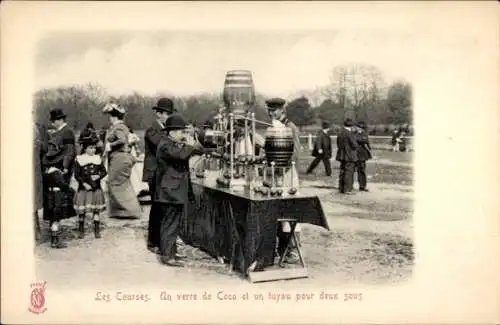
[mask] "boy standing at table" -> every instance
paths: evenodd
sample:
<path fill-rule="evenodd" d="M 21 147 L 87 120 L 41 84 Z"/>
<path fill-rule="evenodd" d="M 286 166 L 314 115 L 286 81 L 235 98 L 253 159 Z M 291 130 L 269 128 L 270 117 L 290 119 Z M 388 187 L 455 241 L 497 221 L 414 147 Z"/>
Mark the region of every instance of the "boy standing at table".
<path fill-rule="evenodd" d="M 166 265 L 176 267 L 182 267 L 183 263 L 180 260 L 181 256 L 177 255 L 177 238 L 180 232 L 181 220 L 186 206 L 193 197 L 193 192 L 189 164 L 189 159 L 195 155 L 201 155 L 203 152 L 203 148 L 194 138 L 187 128 L 187 124 L 181 116 L 177 115 L 172 115 L 165 123 L 164 133 L 166 132 L 165 136 L 159 141 L 156 157 L 157 169 L 154 176 L 154 188 L 153 199 L 157 206 L 158 212 L 160 216 L 160 233 L 159 250 L 161 262 Z"/>

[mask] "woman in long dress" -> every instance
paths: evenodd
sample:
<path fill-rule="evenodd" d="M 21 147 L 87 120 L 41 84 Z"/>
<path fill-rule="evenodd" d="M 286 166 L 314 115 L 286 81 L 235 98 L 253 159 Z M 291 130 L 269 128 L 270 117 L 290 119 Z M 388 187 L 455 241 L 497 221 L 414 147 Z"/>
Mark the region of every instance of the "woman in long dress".
<path fill-rule="evenodd" d="M 109 216 L 116 218 L 138 218 L 142 215 L 140 206 L 130 180 L 132 169 L 135 164 L 135 159 L 130 153 L 130 148 L 128 142 L 129 130 L 123 120 L 124 116 L 126 112 L 124 108 L 116 104 L 109 104 L 103 109 L 104 113 L 108 114 L 111 126 L 106 137 L 106 142 L 105 155 L 108 161 L 108 181 L 109 203 Z"/>

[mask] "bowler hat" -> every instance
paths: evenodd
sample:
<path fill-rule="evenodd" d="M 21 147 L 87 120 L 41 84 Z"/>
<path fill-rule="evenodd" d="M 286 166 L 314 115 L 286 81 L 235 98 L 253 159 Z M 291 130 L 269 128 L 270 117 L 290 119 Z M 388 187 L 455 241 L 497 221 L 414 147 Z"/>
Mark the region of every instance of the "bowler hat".
<path fill-rule="evenodd" d="M 323 121 L 322 124 L 322 128 L 325 129 L 330 128 L 330 122 L 327 121 Z"/>
<path fill-rule="evenodd" d="M 363 121 L 358 121 L 356 124 L 356 126 L 362 129 L 365 129 L 367 126 L 365 122 Z"/>
<path fill-rule="evenodd" d="M 174 107 L 174 104 L 172 100 L 168 98 L 160 98 L 157 103 L 157 105 L 153 107 L 153 110 L 158 111 L 163 111 L 168 113 L 172 113 L 176 111 Z"/>
<path fill-rule="evenodd" d="M 57 108 L 50 111 L 50 120 L 53 121 L 61 119 L 66 117 L 66 116 L 62 110 Z"/>
<path fill-rule="evenodd" d="M 347 118 L 346 120 L 345 118 L 344 125 L 346 127 L 350 127 L 354 126 L 354 122 L 349 118 Z"/>
<path fill-rule="evenodd" d="M 188 126 L 187 125 L 186 121 L 179 115 L 173 115 L 169 117 L 165 123 L 165 127 L 164 130 L 166 131 L 179 130 L 184 129 Z"/>
<path fill-rule="evenodd" d="M 280 98 L 274 98 L 270 99 L 265 101 L 267 102 L 265 102 L 268 107 L 268 110 L 274 110 L 282 108 L 285 104 L 286 102 L 284 99 Z"/>

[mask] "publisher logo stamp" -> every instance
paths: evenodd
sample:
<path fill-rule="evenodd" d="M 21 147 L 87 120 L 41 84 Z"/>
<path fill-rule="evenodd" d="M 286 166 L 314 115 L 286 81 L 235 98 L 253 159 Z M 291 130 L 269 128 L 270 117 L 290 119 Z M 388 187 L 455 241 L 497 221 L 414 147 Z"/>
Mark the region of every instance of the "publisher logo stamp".
<path fill-rule="evenodd" d="M 30 304 L 29 311 L 36 314 L 40 314 L 46 311 L 45 304 L 45 299 L 46 285 L 47 285 L 46 281 L 42 281 L 44 282 L 36 282 L 31 284 Z"/>

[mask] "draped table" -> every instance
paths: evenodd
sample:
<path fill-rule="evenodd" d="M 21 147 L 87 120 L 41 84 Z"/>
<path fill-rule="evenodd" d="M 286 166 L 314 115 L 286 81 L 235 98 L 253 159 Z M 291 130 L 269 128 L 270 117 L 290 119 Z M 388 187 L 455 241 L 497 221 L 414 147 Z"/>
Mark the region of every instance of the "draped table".
<path fill-rule="evenodd" d="M 242 185 L 237 185 L 230 188 L 221 188 L 217 186 L 214 178 L 210 179 L 193 179 L 194 203 L 189 204 L 181 226 L 181 237 L 186 244 L 199 248 L 213 257 L 230 263 L 230 268 L 234 268 L 243 274 L 249 275 L 250 270 L 261 271 L 270 266 L 274 265 L 278 222 L 285 219 L 301 223 L 307 223 L 329 229 L 319 198 L 314 195 L 305 195 L 298 193 L 294 195 L 284 195 L 280 197 L 273 197 L 255 193 Z"/>

